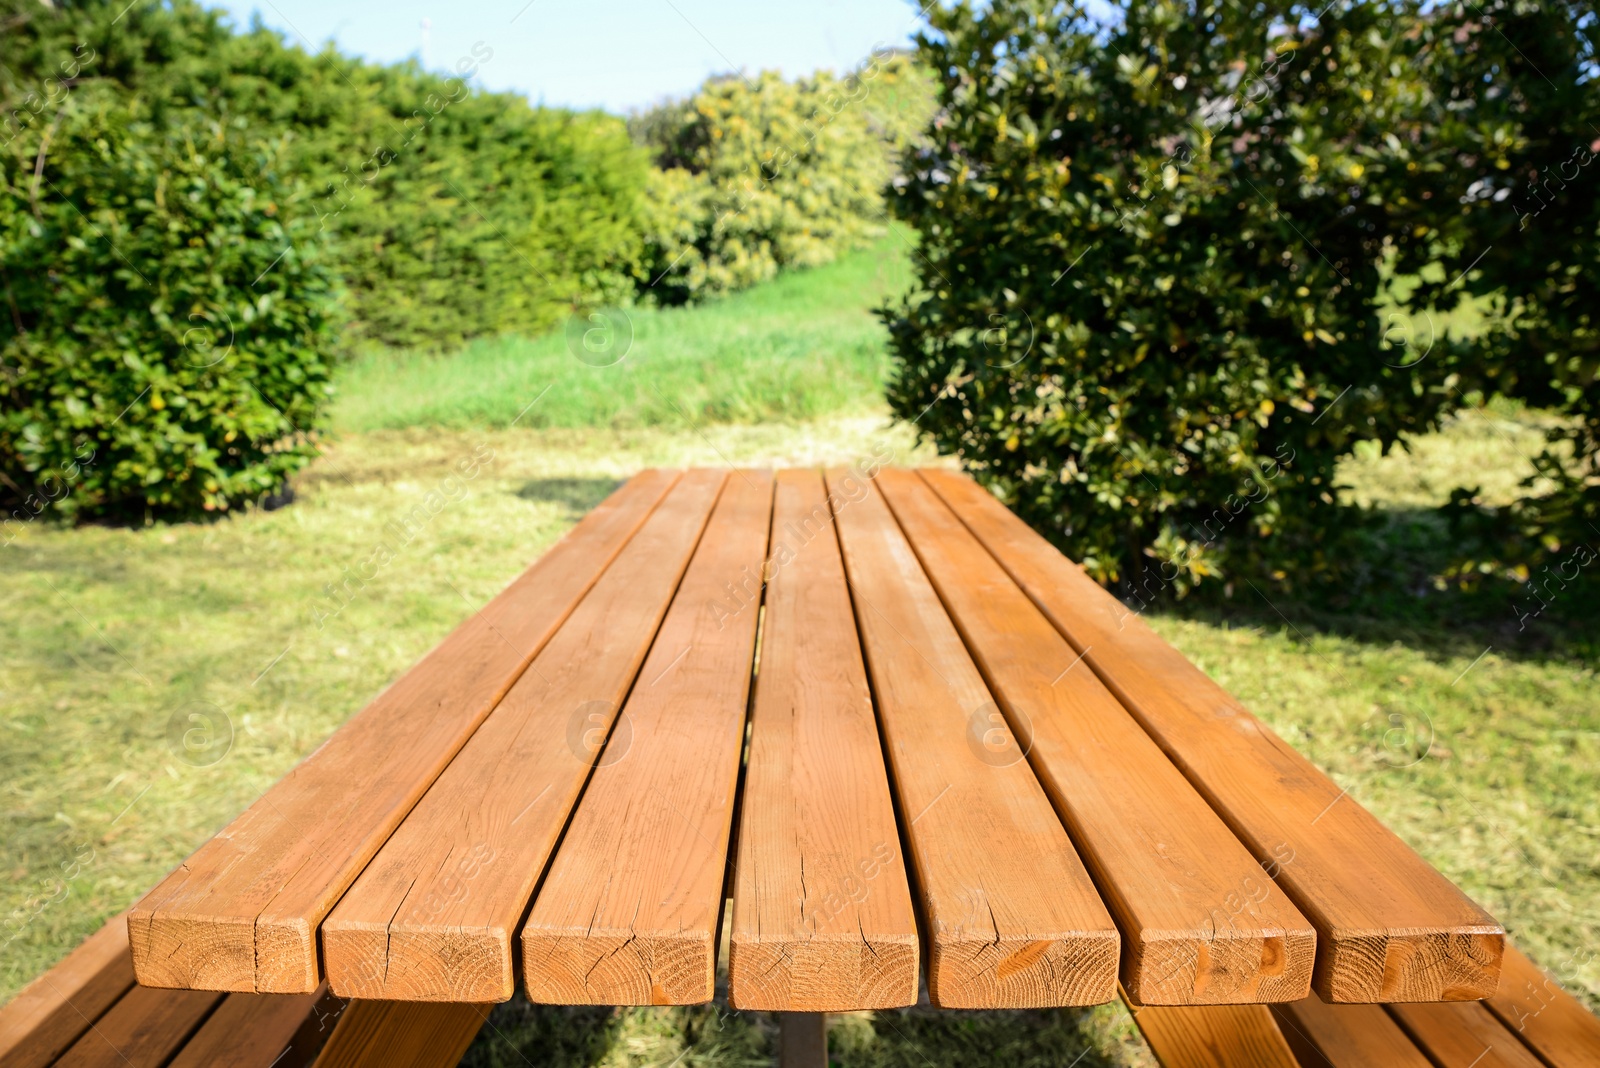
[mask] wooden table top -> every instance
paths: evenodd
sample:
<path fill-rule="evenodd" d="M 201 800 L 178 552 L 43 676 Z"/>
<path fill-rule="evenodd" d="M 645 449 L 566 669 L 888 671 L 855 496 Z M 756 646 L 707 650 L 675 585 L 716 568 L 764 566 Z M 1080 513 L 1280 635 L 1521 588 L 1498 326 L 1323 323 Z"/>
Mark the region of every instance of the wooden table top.
<path fill-rule="evenodd" d="M 520 980 L 535 1003 L 688 1004 L 711 999 L 728 897 L 728 999 L 737 1008 L 817 1012 L 896 1007 L 916 1002 L 923 969 L 931 1001 L 948 1009 L 1105 1003 L 1123 986 L 1133 1002 L 1150 1006 L 1286 1003 L 1315 991 L 1331 1003 L 1454 1001 L 1494 995 L 1505 947 L 1502 927 L 1141 621 L 975 483 L 948 470 L 647 471 L 630 480 L 523 574 L 138 903 L 127 918 L 135 971 L 142 986 L 309 994 L 325 979 L 336 994 L 357 999 L 481 1003 L 508 1000 Z"/>

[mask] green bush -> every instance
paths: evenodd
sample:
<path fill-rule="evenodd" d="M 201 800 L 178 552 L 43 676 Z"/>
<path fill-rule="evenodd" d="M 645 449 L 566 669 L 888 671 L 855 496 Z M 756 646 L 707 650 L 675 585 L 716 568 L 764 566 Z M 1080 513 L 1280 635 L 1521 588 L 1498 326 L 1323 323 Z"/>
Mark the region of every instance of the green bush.
<path fill-rule="evenodd" d="M 1094 24 L 1075 9 L 1044 3 L 999 0 L 982 13 L 969 4 L 929 11 L 934 34 L 918 40 L 942 80 L 943 126 L 895 206 L 922 234 L 921 290 L 889 313 L 892 348 L 899 362 L 889 393 L 893 407 L 1005 496 L 1026 519 L 1057 538 L 1099 578 L 1181 590 L 1223 570 L 1229 556 L 1290 524 L 1311 532 L 1330 503 L 1329 476 L 1341 443 L 1322 432 L 1308 442 L 1303 420 L 1341 392 L 1340 367 L 1371 345 L 1371 334 L 1321 325 L 1364 316 L 1328 284 L 1348 253 L 1324 262 L 1313 249 L 1285 246 L 1272 202 L 1284 193 L 1281 137 L 1237 153 L 1201 119 L 1201 104 L 1220 93 L 1235 66 L 1271 85 L 1284 53 L 1266 39 L 1267 22 L 1192 29 L 1183 4 L 1130 5 L 1102 47 Z M 1251 175 L 1269 191 L 1257 198 L 1239 193 Z M 1246 129 L 1263 125 L 1239 94 Z M 1348 423 L 1335 415 L 1324 430 L 1344 431 Z"/>
<path fill-rule="evenodd" d="M 1405 226 L 1429 239 L 1398 247 L 1397 263 L 1417 272 L 1428 247 L 1454 247 L 1462 269 L 1425 275 L 1411 299 L 1422 304 L 1448 305 L 1461 291 L 1502 310 L 1492 329 L 1453 359 L 1465 391 L 1503 395 L 1563 413 L 1523 500 L 1499 510 L 1482 506 L 1476 485 L 1460 488 L 1453 511 L 1462 551 L 1454 576 L 1470 583 L 1490 574 L 1528 583 L 1528 611 L 1538 611 L 1575 581 L 1594 588 L 1600 578 L 1600 428 L 1600 164 L 1600 88 L 1595 79 L 1600 30 L 1593 4 L 1565 1 L 1538 4 L 1493 0 L 1483 4 L 1444 6 L 1418 22 L 1405 41 L 1404 65 L 1425 72 L 1429 92 L 1417 123 L 1399 132 L 1411 153 L 1407 173 L 1392 180 L 1389 204 Z"/>
<path fill-rule="evenodd" d="M 1505 171 L 1518 144 L 1508 113 L 1533 134 L 1524 96 L 1531 74 L 1506 93 L 1503 46 L 1438 55 L 1439 42 L 1486 41 L 1488 24 L 1451 6 L 1347 1 L 1325 6 L 1163 0 L 1123 4 L 1110 22 L 1093 21 L 1074 5 L 1027 0 L 934 7 L 919 47 L 940 78 L 941 120 L 893 206 L 922 233 L 918 292 L 886 312 L 897 364 L 890 403 L 1104 580 L 1122 580 L 1137 597 L 1183 592 L 1208 577 L 1306 583 L 1341 574 L 1362 515 L 1338 502 L 1335 466 L 1362 439 L 1393 447 L 1402 434 L 1430 429 L 1472 389 L 1496 384 L 1479 342 L 1419 336 L 1392 302 L 1392 277 L 1415 276 L 1417 308 L 1450 311 L 1464 295 L 1514 287 L 1531 302 L 1535 286 L 1501 271 L 1495 283 L 1474 260 L 1494 240 L 1472 226 L 1470 188 Z M 1594 249 L 1566 235 L 1535 256 L 1514 254 L 1522 270 L 1587 295 L 1573 268 Z M 1592 383 L 1581 363 L 1562 375 Z"/>
<path fill-rule="evenodd" d="M 322 264 L 317 226 L 280 172 L 283 146 L 259 143 L 237 127 L 173 114 L 163 126 L 137 120 L 112 98 L 79 100 L 38 136 L 19 136 L 0 157 L 0 282 L 6 311 L 0 318 L 0 504 L 14 523 L 51 508 L 60 515 L 125 517 L 176 516 L 225 508 L 272 493 L 314 454 L 335 357 L 334 278 Z"/>
<path fill-rule="evenodd" d="M 881 235 L 886 218 L 881 190 L 894 172 L 897 154 L 926 122 L 933 107 L 926 74 L 904 56 L 883 51 L 845 79 L 825 73 L 790 83 L 773 71 L 749 78 L 734 74 L 709 80 L 693 98 L 655 109 L 634 120 L 634 135 L 651 149 L 659 169 L 651 175 L 649 236 L 646 257 L 646 290 L 663 303 L 677 303 L 747 286 L 771 277 L 781 268 L 815 266 Z"/>

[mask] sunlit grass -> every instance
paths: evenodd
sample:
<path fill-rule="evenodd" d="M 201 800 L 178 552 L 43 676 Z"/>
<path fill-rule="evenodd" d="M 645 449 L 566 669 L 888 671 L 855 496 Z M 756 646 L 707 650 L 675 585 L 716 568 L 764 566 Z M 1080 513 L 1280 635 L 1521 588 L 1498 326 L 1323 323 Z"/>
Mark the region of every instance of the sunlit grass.
<path fill-rule="evenodd" d="M 476 342 L 445 356 L 376 352 L 352 364 L 340 379 L 334 424 L 346 432 L 413 427 L 577 427 L 698 426 L 710 422 L 799 421 L 843 410 L 868 410 L 880 405 L 886 364 L 885 332 L 871 308 L 910 285 L 910 272 L 899 230 L 876 245 L 823 267 L 784 274 L 772 283 L 691 308 L 636 308 L 598 313 L 556 333 L 535 339 L 509 337 Z"/>

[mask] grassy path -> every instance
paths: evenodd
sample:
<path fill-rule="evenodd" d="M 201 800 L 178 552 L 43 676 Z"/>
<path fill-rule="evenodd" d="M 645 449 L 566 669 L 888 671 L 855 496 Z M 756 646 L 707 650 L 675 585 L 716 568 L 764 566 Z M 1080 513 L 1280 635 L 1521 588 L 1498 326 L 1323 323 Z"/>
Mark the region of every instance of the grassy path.
<path fill-rule="evenodd" d="M 879 407 L 886 364 L 883 329 L 868 310 L 910 286 L 911 275 L 897 235 L 821 269 L 784 274 L 771 283 L 696 307 L 615 311 L 570 324 L 567 330 L 536 339 L 510 337 L 476 342 L 449 356 L 379 353 L 355 363 L 342 378 L 334 422 L 347 433 L 413 427 L 641 427 L 791 421 Z"/>

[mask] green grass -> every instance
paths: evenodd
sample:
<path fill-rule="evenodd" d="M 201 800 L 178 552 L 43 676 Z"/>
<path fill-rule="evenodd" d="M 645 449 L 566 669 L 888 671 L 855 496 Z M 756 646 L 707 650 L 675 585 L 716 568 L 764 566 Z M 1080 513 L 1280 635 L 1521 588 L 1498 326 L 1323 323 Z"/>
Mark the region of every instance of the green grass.
<path fill-rule="evenodd" d="M 898 230 L 872 247 L 815 270 L 790 272 L 771 283 L 694 308 L 636 308 L 604 313 L 603 320 L 578 322 L 565 331 L 534 339 L 512 337 L 476 342 L 448 356 L 377 352 L 357 361 L 343 378 L 334 414 L 336 428 L 348 432 L 417 427 L 691 427 L 714 422 L 751 423 L 809 418 L 844 410 L 860 411 L 879 407 L 886 362 L 882 328 L 870 309 L 910 285 L 909 263 L 897 250 L 906 239 Z"/>
<path fill-rule="evenodd" d="M 706 308 L 655 315 L 680 355 L 640 367 L 683 376 L 652 381 L 696 418 L 694 426 L 642 416 L 619 402 L 595 429 L 541 427 L 529 417 L 507 430 L 451 423 L 481 403 L 484 421 L 508 423 L 526 402 L 512 388 L 517 362 L 507 354 L 502 384 L 484 385 L 486 353 L 541 349 L 562 368 L 564 346 L 468 350 L 463 383 L 450 384 L 448 362 L 425 360 L 359 367 L 344 383 L 343 436 L 296 482 L 296 502 L 275 512 L 245 511 L 211 523 L 127 529 L 34 524 L 1 553 L 0 620 L 9 644 L 0 665 L 0 872 L 0 1002 L 154 883 L 501 587 L 624 478 L 646 464 L 842 463 L 891 447 L 898 463 L 933 462 L 852 387 L 817 378 L 778 421 L 701 422 L 719 378 L 698 374 L 688 353 L 701 316 L 724 364 L 742 343 L 752 365 L 781 363 L 797 308 L 826 309 L 833 327 L 807 336 L 813 357 L 866 345 L 836 379 L 876 383 L 882 334 L 866 310 L 904 261 L 883 248 Z M 1338 613 L 1244 594 L 1223 607 L 1186 607 L 1154 617 L 1153 624 L 1510 927 L 1529 952 L 1600 1007 L 1600 961 L 1585 955 L 1600 936 L 1600 717 L 1585 634 L 1551 625 L 1531 644 L 1482 611 L 1467 618 L 1451 595 L 1415 584 L 1410 570 L 1447 536 L 1424 516 L 1456 483 L 1481 480 L 1487 494 L 1504 500 L 1538 441 L 1539 416 L 1493 407 L 1466 415 L 1398 455 L 1357 455 L 1345 468 L 1354 495 L 1389 518 L 1375 533 L 1374 574 L 1391 587 Z M 468 1064 L 730 1065 L 769 1063 L 772 1018 L 710 1009 L 604 1011 L 535 1008 L 517 1000 L 495 1011 Z M 833 1059 L 849 1065 L 1066 1064 L 1153 1065 L 1120 1008 L 1076 1012 L 848 1014 L 835 1025 Z M 324 587 L 367 553 L 385 523 L 413 506 L 480 445 L 494 460 L 342 613 L 318 627 Z M 232 731 L 231 746 L 192 753 L 181 739 L 196 709 Z M 434 427 L 355 429 L 414 420 L 437 405 Z"/>

